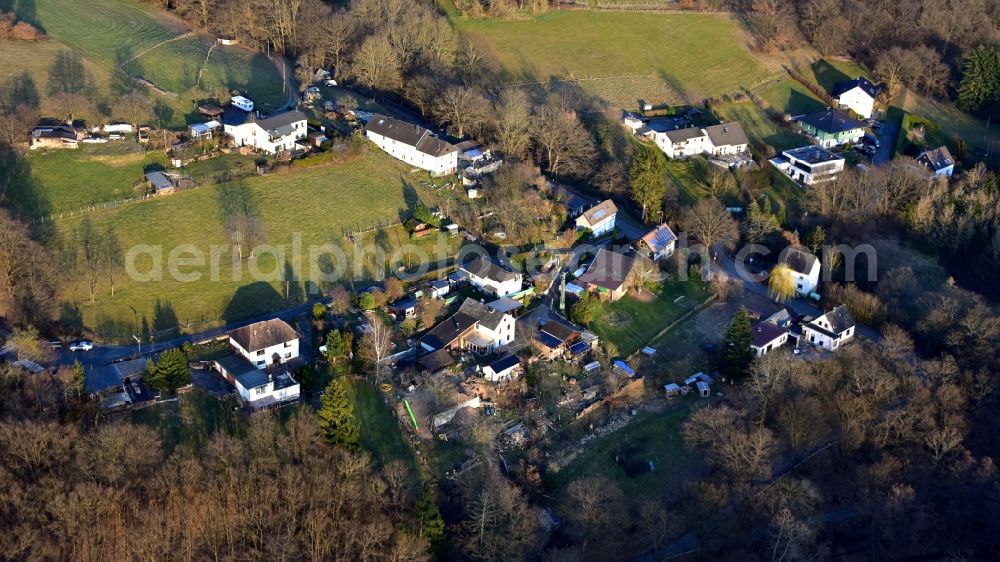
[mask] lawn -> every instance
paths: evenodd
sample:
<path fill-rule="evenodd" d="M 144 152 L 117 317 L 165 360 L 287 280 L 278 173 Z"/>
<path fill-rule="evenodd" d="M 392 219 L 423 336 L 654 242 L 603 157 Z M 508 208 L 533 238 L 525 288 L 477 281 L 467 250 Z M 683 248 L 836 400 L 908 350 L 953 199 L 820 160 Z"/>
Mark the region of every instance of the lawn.
<path fill-rule="evenodd" d="M 718 116 L 726 121 L 734 121 L 740 123 L 752 142 L 772 146 L 776 151 L 780 151 L 805 145 L 810 143 L 807 138 L 777 124 L 761 109 L 750 100 L 735 102 L 726 102 L 713 105 L 712 109 Z"/>
<path fill-rule="evenodd" d="M 604 304 L 600 313 L 591 324 L 591 329 L 603 339 L 612 342 L 618 348 L 620 356 L 628 356 L 642 348 L 661 330 L 704 301 L 708 296 L 709 292 L 702 281 L 692 280 L 667 282 L 659 295 L 651 302 L 645 302 L 634 297 L 630 294 L 616 302 Z M 678 302 L 674 301 L 683 296 Z"/>
<path fill-rule="evenodd" d="M 354 407 L 354 414 L 360 429 L 361 445 L 372 455 L 376 462 L 380 465 L 396 460 L 400 460 L 407 464 L 416 476 L 416 464 L 412 449 L 403 437 L 397 418 L 391 409 L 383 400 L 383 395 L 368 380 L 352 378 L 348 385 L 349 397 Z"/>
<path fill-rule="evenodd" d="M 800 69 L 804 76 L 810 79 L 830 93 L 837 83 L 850 81 L 860 76 L 872 80 L 873 76 L 865 67 L 851 60 L 833 59 L 822 59 L 807 67 Z"/>
<path fill-rule="evenodd" d="M 411 207 L 420 190 L 409 185 L 408 168 L 374 149 L 356 160 L 336 165 L 303 168 L 245 180 L 259 207 L 262 226 L 271 249 L 259 248 L 252 263 L 245 258 L 235 266 L 218 204 L 219 186 L 206 186 L 89 215 L 100 229 L 110 225 L 118 234 L 125 249 L 140 245 L 153 246 L 135 260 L 135 270 L 146 275 L 153 270 L 153 254 L 161 252 L 155 262 L 162 265 L 162 281 L 144 281 L 120 278 L 113 298 L 102 278 L 96 303 L 91 305 L 84 281 L 67 285 L 62 296 L 66 299 L 82 301 L 85 323 L 106 335 L 119 334 L 126 337 L 139 316 L 151 318 L 157 302 L 168 304 L 181 324 L 238 320 L 298 303 L 311 287 L 305 281 L 323 282 L 310 274 L 314 261 L 325 273 L 334 268 L 361 279 L 372 273 L 363 267 L 356 268 L 352 250 L 342 233 L 363 223 L 380 220 L 395 220 Z M 186 247 L 204 254 L 200 265 L 179 267 L 177 273 L 198 275 L 195 281 L 182 281 L 183 277 L 172 274 L 166 263 L 172 249 Z M 327 244 L 344 251 L 341 257 L 310 259 L 310 247 Z M 56 222 L 58 232 L 69 237 L 81 220 L 78 216 Z M 220 248 L 216 261 L 211 259 L 213 245 Z"/>
<path fill-rule="evenodd" d="M 682 98 L 698 101 L 707 96 L 715 96 L 758 83 L 767 77 L 769 71 L 746 48 L 744 32 L 732 17 L 715 14 L 658 14 L 576 11 L 556 11 L 520 21 L 488 21 L 456 20 L 456 26 L 467 39 L 478 45 L 505 70 L 511 82 L 534 82 L 552 79 L 603 79 L 583 82 L 585 88 L 597 87 L 604 98 L 628 108 L 635 106 L 637 97 L 656 102 L 675 102 Z M 630 77 L 607 80 L 613 77 Z"/>
<path fill-rule="evenodd" d="M 231 434 L 238 435 L 245 431 L 247 419 L 238 412 L 238 405 L 233 397 L 220 400 L 196 388 L 189 392 L 179 395 L 175 401 L 163 402 L 131 412 L 131 420 L 136 423 L 148 425 L 156 430 L 169 451 L 179 445 L 190 447 L 196 450 L 203 448 L 214 433 L 221 431 Z"/>
<path fill-rule="evenodd" d="M 166 159 L 161 153 L 144 153 L 137 143 L 122 141 L 103 145 L 82 145 L 78 150 L 60 150 L 31 152 L 27 160 L 39 194 L 45 200 L 50 211 L 54 213 L 76 210 L 93 204 L 131 197 L 139 194 L 133 188 L 134 182 L 143 180 L 144 166 L 151 163 L 164 164 Z M 144 182 L 138 192 L 146 188 Z"/>
<path fill-rule="evenodd" d="M 776 111 L 793 115 L 798 115 L 820 111 L 826 108 L 826 104 L 820 100 L 799 82 L 789 78 L 756 93 Z"/>
<path fill-rule="evenodd" d="M 697 399 L 692 392 L 689 396 L 675 399 L 666 412 L 652 412 L 640 411 L 628 427 L 586 445 L 582 453 L 570 464 L 552 476 L 548 483 L 557 498 L 561 496 L 567 485 L 574 480 L 585 477 L 606 476 L 618 486 L 630 502 L 636 502 L 643 498 L 660 497 L 680 492 L 685 482 L 699 471 L 700 462 L 684 448 L 680 427 L 688 417 L 692 405 Z M 652 461 L 654 470 L 648 470 Z"/>
<path fill-rule="evenodd" d="M 130 71 L 180 95 L 176 98 L 168 96 L 155 96 L 158 101 L 170 108 L 170 124 L 184 124 L 186 115 L 194 109 L 187 99 L 222 89 L 241 89 L 258 101 L 261 107 L 279 104 L 285 99 L 280 71 L 265 56 L 237 47 L 219 47 L 213 50 L 197 88 L 198 76 L 214 39 L 194 33 L 180 20 L 131 0 L 34 0 L 14 3 L 18 18 L 38 24 L 51 39 L 33 46 L 30 57 L 15 58 L 24 47 L 12 42 L 6 43 L 0 62 L 7 62 L 0 75 L 11 74 L 10 68 L 26 68 L 34 77 L 39 91 L 45 93 L 48 70 L 57 50 L 66 47 L 78 50 L 86 59 L 101 97 L 109 95 L 112 72 L 128 61 Z"/>
<path fill-rule="evenodd" d="M 703 185 L 707 182 L 710 164 L 703 158 L 696 157 L 683 160 L 668 160 L 666 164 L 667 175 L 675 184 L 678 188 L 678 200 L 683 205 L 693 205 L 703 197 L 704 190 Z"/>
<path fill-rule="evenodd" d="M 894 104 L 900 106 L 906 111 L 923 117 L 933 122 L 938 126 L 940 133 L 953 149 L 958 138 L 964 139 L 969 146 L 986 152 L 992 147 L 994 154 L 1000 147 L 1000 126 L 993 124 L 988 126 L 986 122 L 960 110 L 952 104 L 933 100 L 923 97 L 911 92 L 907 92 L 900 98 L 894 99 Z"/>

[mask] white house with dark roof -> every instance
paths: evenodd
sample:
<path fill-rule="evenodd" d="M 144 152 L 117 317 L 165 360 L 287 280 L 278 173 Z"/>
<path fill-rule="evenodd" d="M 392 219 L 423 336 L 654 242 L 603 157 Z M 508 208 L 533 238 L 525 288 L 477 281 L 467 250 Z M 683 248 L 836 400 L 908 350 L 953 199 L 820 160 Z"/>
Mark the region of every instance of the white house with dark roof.
<path fill-rule="evenodd" d="M 513 342 L 515 334 L 515 318 L 509 314 L 501 312 L 472 298 L 467 298 L 455 314 L 440 323 L 419 339 L 421 348 L 429 353 L 442 349 L 453 350 L 467 349 L 483 354 L 495 352 Z"/>
<path fill-rule="evenodd" d="M 846 162 L 844 158 L 818 146 L 806 146 L 793 149 L 786 150 L 780 155 L 770 160 L 771 164 L 788 177 L 804 186 L 835 180 L 843 170 Z"/>
<path fill-rule="evenodd" d="M 457 172 L 459 151 L 454 145 L 439 138 L 429 130 L 414 124 L 375 113 L 365 126 L 365 134 L 367 138 L 384 151 L 395 158 L 436 175 L 444 175 Z"/>
<path fill-rule="evenodd" d="M 485 379 L 491 382 L 501 382 L 513 379 L 516 375 L 520 365 L 520 362 L 517 356 L 512 354 L 507 354 L 486 366 L 481 370 Z"/>
<path fill-rule="evenodd" d="M 238 108 L 234 111 L 231 106 L 228 116 L 224 114 L 223 128 L 225 133 L 231 137 L 236 146 L 247 146 L 271 154 L 293 149 L 297 141 L 307 136 L 307 120 L 304 113 L 297 110 L 287 111 L 264 118 L 257 119 L 252 112 L 244 112 Z"/>
<path fill-rule="evenodd" d="M 845 305 L 840 305 L 832 310 L 802 325 L 803 335 L 804 340 L 816 346 L 832 351 L 837 349 L 852 339 L 855 334 L 856 323 Z"/>
<path fill-rule="evenodd" d="M 653 142 L 671 159 L 684 158 L 704 153 L 708 150 L 710 143 L 709 137 L 705 131 L 696 127 L 683 128 L 665 131 L 652 131 Z"/>
<path fill-rule="evenodd" d="M 468 282 L 482 291 L 497 297 L 503 297 L 521 291 L 523 280 L 522 274 L 507 270 L 482 257 L 478 257 L 470 262 L 461 266 L 459 270 L 467 275 Z"/>
<path fill-rule="evenodd" d="M 818 285 L 821 266 L 817 257 L 804 248 L 790 246 L 783 251 L 780 257 L 780 262 L 788 266 L 791 272 L 795 285 L 796 295 L 801 296 L 807 296 L 814 291 Z"/>
<path fill-rule="evenodd" d="M 277 363 L 284 363 L 299 357 L 299 340 L 298 335 L 292 327 L 281 319 L 276 318 L 255 323 L 230 331 L 228 335 L 230 344 L 236 352 L 261 369 Z"/>
<path fill-rule="evenodd" d="M 599 203 L 576 218 L 575 222 L 577 229 L 583 229 L 590 230 L 593 237 L 599 237 L 613 230 L 616 225 L 616 218 L 618 210 L 614 202 L 609 199 Z"/>
<path fill-rule="evenodd" d="M 716 156 L 735 155 L 746 153 L 749 142 L 748 137 L 739 123 L 731 122 L 706 127 L 704 131 L 708 138 L 708 143 L 706 147 L 706 153 Z"/>
<path fill-rule="evenodd" d="M 765 320 L 754 324 L 751 328 L 751 349 L 754 353 L 756 357 L 761 357 L 774 350 L 784 345 L 789 339 L 789 332 L 788 328 L 779 326 L 769 321 Z"/>
<path fill-rule="evenodd" d="M 839 83 L 835 86 L 831 94 L 840 109 L 848 109 L 866 119 L 871 118 L 876 100 L 882 88 L 863 77 L 859 77 L 852 81 Z"/>
<path fill-rule="evenodd" d="M 917 162 L 921 164 L 936 177 L 948 177 L 952 176 L 954 170 L 955 162 L 946 146 L 942 146 L 934 149 L 924 151 L 916 157 Z"/>
<path fill-rule="evenodd" d="M 657 261 L 668 258 L 674 253 L 677 237 L 666 223 L 663 223 L 645 235 L 634 243 L 637 252 L 652 260 Z"/>

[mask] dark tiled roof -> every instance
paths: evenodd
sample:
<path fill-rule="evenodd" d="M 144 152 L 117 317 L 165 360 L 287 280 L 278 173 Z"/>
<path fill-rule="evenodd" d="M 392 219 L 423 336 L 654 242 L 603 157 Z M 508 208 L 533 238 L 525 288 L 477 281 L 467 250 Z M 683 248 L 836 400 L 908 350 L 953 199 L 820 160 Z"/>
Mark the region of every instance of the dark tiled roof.
<path fill-rule="evenodd" d="M 863 129 L 865 124 L 852 118 L 843 112 L 829 108 L 826 110 L 798 117 L 799 122 L 806 124 L 820 131 L 828 133 L 836 133 L 859 129 Z"/>
<path fill-rule="evenodd" d="M 585 212 L 581 217 L 591 225 L 597 224 L 609 217 L 617 214 L 618 209 L 612 200 L 608 199 L 601 202 Z"/>
<path fill-rule="evenodd" d="M 468 297 L 459 308 L 458 313 L 467 315 L 475 320 L 482 326 L 492 330 L 496 330 L 504 316 L 504 313 L 494 309 L 479 301 Z"/>
<path fill-rule="evenodd" d="M 838 337 L 846 330 L 856 325 L 856 324 L 845 304 L 839 306 L 828 312 L 824 315 L 831 327 L 829 330 L 818 325 L 816 318 L 808 324 L 809 328 L 834 338 Z"/>
<path fill-rule="evenodd" d="M 252 352 L 276 345 L 295 340 L 299 337 L 293 328 L 281 319 L 270 319 L 242 327 L 229 332 L 229 336 L 248 352 Z"/>
<path fill-rule="evenodd" d="M 782 262 L 786 264 L 795 271 L 801 274 L 806 274 L 810 273 L 818 258 L 808 251 L 794 247 L 790 247 L 785 250 Z"/>
<path fill-rule="evenodd" d="M 428 371 L 435 372 L 454 364 L 454 359 L 447 349 L 442 348 L 421 357 L 417 360 L 418 365 Z"/>
<path fill-rule="evenodd" d="M 860 88 L 873 99 L 876 99 L 882 88 L 882 87 L 871 82 L 863 77 L 859 77 L 851 81 L 839 83 L 835 86 L 832 92 L 833 97 L 837 97 L 856 88 Z"/>
<path fill-rule="evenodd" d="M 665 249 L 673 242 L 677 240 L 677 237 L 666 223 L 665 223 L 652 230 L 641 238 L 642 243 L 653 252 L 657 253 Z"/>
<path fill-rule="evenodd" d="M 462 304 L 454 315 L 441 322 L 421 338 L 420 342 L 436 350 L 445 348 L 468 331 L 478 324 L 493 331 L 499 326 L 504 314 L 491 308 L 475 299 L 467 298 Z"/>
<path fill-rule="evenodd" d="M 498 282 L 509 281 L 517 278 L 518 274 L 507 270 L 482 257 L 477 258 L 461 267 L 462 270 L 475 275 L 481 278 L 486 278 Z"/>
<path fill-rule="evenodd" d="M 754 347 L 763 347 L 789 331 L 785 328 L 780 327 L 770 322 L 759 322 L 751 327 L 751 342 Z"/>
<path fill-rule="evenodd" d="M 251 113 L 232 106 L 228 106 L 224 108 L 220 121 L 224 124 L 231 126 L 238 126 L 248 122 L 253 118 Z"/>
<path fill-rule="evenodd" d="M 928 150 L 918 155 L 917 160 L 932 170 L 937 171 L 944 169 L 955 164 L 950 152 L 946 146 L 942 146 L 935 149 Z"/>
<path fill-rule="evenodd" d="M 687 141 L 696 138 L 704 136 L 704 135 L 701 129 L 696 127 L 687 127 L 689 128 L 678 129 L 666 132 L 665 135 L 672 143 L 677 143 Z"/>
<path fill-rule="evenodd" d="M 285 135 L 289 132 L 279 131 L 283 128 L 286 128 L 297 122 L 306 121 L 306 117 L 303 112 L 296 110 L 292 110 L 269 116 L 269 117 L 258 120 L 257 124 L 266 131 L 278 131 Z"/>
<path fill-rule="evenodd" d="M 241 355 L 233 354 L 215 360 L 219 366 L 235 379 L 243 388 L 248 389 L 254 388 L 266 385 L 268 381 L 268 373 L 264 370 L 258 368 Z"/>
<path fill-rule="evenodd" d="M 632 258 L 601 248 L 584 274 L 578 279 L 578 283 L 594 285 L 614 291 L 620 288 L 631 272 L 634 262 Z"/>
<path fill-rule="evenodd" d="M 744 145 L 749 143 L 748 138 L 742 127 L 739 123 L 733 122 L 706 127 L 705 131 L 715 146 L 737 145 Z"/>
<path fill-rule="evenodd" d="M 571 339 L 578 334 L 578 331 L 571 327 L 563 323 L 556 320 L 550 320 L 540 328 L 540 332 L 549 334 L 561 342 L 565 342 Z"/>
<path fill-rule="evenodd" d="M 421 152 L 437 158 L 457 150 L 455 146 L 434 136 L 429 130 L 414 124 L 375 113 L 366 125 L 366 130 L 390 139 L 412 146 Z"/>

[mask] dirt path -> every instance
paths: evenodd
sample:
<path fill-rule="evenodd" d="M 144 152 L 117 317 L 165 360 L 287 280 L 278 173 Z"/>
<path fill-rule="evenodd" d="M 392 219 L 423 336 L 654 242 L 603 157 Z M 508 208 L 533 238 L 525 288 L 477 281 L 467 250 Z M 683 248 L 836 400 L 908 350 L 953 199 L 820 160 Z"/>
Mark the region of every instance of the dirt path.
<path fill-rule="evenodd" d="M 123 67 L 133 61 L 141 57 L 155 49 L 165 44 L 182 39 L 196 35 L 195 31 L 189 31 L 183 34 L 163 41 L 147 48 L 128 59 L 120 63 L 119 67 Z"/>

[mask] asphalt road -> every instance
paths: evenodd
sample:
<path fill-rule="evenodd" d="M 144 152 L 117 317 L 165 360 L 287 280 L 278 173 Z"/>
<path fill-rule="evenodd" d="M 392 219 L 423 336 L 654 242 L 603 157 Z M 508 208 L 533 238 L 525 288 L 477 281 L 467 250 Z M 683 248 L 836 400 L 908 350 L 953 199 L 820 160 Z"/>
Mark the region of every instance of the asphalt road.
<path fill-rule="evenodd" d="M 872 159 L 872 163 L 876 166 L 882 165 L 890 161 L 893 157 L 900 126 L 899 122 L 887 120 L 882 122 L 881 129 L 879 135 L 880 148 Z"/>

